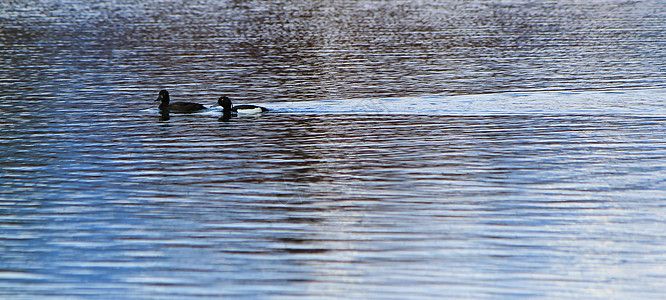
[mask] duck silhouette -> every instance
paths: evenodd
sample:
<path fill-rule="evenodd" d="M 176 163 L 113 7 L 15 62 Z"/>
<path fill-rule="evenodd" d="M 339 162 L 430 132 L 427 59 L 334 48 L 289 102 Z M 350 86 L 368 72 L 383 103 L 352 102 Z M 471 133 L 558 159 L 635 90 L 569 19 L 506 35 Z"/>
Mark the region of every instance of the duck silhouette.
<path fill-rule="evenodd" d="M 200 104 L 191 102 L 178 102 L 170 103 L 170 97 L 168 91 L 162 89 L 159 93 L 158 97 L 155 102 L 161 101 L 159 108 L 161 111 L 185 113 L 194 112 L 202 110 L 207 109 L 206 107 Z"/>
<path fill-rule="evenodd" d="M 255 105 L 240 105 L 234 106 L 230 98 L 226 96 L 222 96 L 218 99 L 218 103 L 223 109 L 223 114 L 257 114 L 269 111 L 267 108 Z"/>

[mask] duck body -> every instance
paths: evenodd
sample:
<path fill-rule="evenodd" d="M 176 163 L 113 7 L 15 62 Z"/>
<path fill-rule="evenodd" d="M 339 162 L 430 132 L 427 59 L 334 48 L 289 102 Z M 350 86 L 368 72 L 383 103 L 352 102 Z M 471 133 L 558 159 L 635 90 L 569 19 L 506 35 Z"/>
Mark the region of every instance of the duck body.
<path fill-rule="evenodd" d="M 242 105 L 234 106 L 231 101 L 227 96 L 223 96 L 218 99 L 218 104 L 223 107 L 223 113 L 230 114 L 230 113 L 239 114 L 257 114 L 269 111 L 267 108 L 255 105 Z"/>
<path fill-rule="evenodd" d="M 165 110 L 173 112 L 193 112 L 202 110 L 206 109 L 206 107 L 202 105 L 197 103 L 187 102 L 175 102 L 175 103 L 164 105 L 166 104 L 161 104 L 159 107 L 160 110 Z"/>
<path fill-rule="evenodd" d="M 169 94 L 166 90 L 160 90 L 158 98 L 154 101 L 162 101 L 158 108 L 162 111 L 187 113 L 190 112 L 194 112 L 202 110 L 207 109 L 206 107 L 200 104 L 191 102 L 178 102 L 170 103 L 170 99 Z"/>
<path fill-rule="evenodd" d="M 233 106 L 231 109 L 232 112 L 238 113 L 242 113 L 255 114 L 269 111 L 267 108 L 254 105 L 240 105 L 236 106 Z"/>

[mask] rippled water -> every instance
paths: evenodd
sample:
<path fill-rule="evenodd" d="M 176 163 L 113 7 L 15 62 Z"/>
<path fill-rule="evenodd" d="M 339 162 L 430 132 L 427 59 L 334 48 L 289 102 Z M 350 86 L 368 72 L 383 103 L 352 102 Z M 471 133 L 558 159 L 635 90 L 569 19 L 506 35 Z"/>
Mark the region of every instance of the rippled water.
<path fill-rule="evenodd" d="M 666 67 L 666 9 L 661 1 L 438 1 L 190 1 L 71 1 L 0 2 L 0 297 L 13 299 L 56 298 L 328 298 L 660 298 L 666 291 Z M 259 103 L 273 110 L 264 115 L 220 119 L 219 107 L 193 114 L 160 115 L 153 101 L 162 87 L 170 90 L 173 100 L 197 101 L 211 106 L 222 92 L 241 103 Z"/>

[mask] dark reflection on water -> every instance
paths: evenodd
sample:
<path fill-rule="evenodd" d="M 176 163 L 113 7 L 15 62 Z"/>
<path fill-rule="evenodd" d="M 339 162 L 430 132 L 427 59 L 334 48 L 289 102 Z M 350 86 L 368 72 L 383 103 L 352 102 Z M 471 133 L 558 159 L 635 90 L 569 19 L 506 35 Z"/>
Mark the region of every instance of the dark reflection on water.
<path fill-rule="evenodd" d="M 221 92 L 239 94 L 246 98 L 288 100 L 399 96 L 448 93 L 460 94 L 514 90 L 578 89 L 663 86 L 665 39 L 663 25 L 664 7 L 659 1 L 630 2 L 618 1 L 543 3 L 526 2 L 450 1 L 428 4 L 417 1 L 314 1 L 281 2 L 249 1 L 238 2 L 122 1 L 112 4 L 99 1 L 70 3 L 3 4 L 1 41 L 3 49 L 3 68 L 15 68 L 4 81 L 14 90 L 32 95 L 31 88 L 47 93 L 79 93 L 87 89 L 133 90 L 145 97 L 148 90 L 178 86 L 183 93 L 198 96 Z"/>
<path fill-rule="evenodd" d="M 442 297 L 657 298 L 664 294 L 665 234 L 666 122 L 664 106 L 664 7 L 659 1 L 534 2 L 518 1 L 290 1 L 200 1 L 41 1 L 0 3 L 0 210 L 0 298 L 87 298 L 300 297 L 397 298 Z M 160 114 L 153 101 L 161 88 L 169 89 L 174 101 L 194 101 L 210 105 L 224 92 L 237 103 L 262 102 L 273 111 L 259 116 L 223 116 L 218 108 L 195 114 Z"/>

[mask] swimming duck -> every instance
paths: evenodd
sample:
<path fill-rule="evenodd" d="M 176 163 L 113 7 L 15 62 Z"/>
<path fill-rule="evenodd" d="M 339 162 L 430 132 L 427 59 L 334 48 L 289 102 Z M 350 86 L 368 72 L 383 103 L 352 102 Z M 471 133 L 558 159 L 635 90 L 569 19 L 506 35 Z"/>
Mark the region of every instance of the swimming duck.
<path fill-rule="evenodd" d="M 177 102 L 170 104 L 170 100 L 169 93 L 165 90 L 161 90 L 158 97 L 154 102 L 161 101 L 159 109 L 163 111 L 180 112 L 185 112 L 183 113 L 191 112 L 195 112 L 201 110 L 206 109 L 206 107 L 202 105 L 197 103 L 187 102 Z"/>
<path fill-rule="evenodd" d="M 223 113 L 251 114 L 256 114 L 266 112 L 270 110 L 266 108 L 254 105 L 243 105 L 233 106 L 231 100 L 227 96 L 223 96 L 218 99 L 218 104 L 223 107 Z"/>

